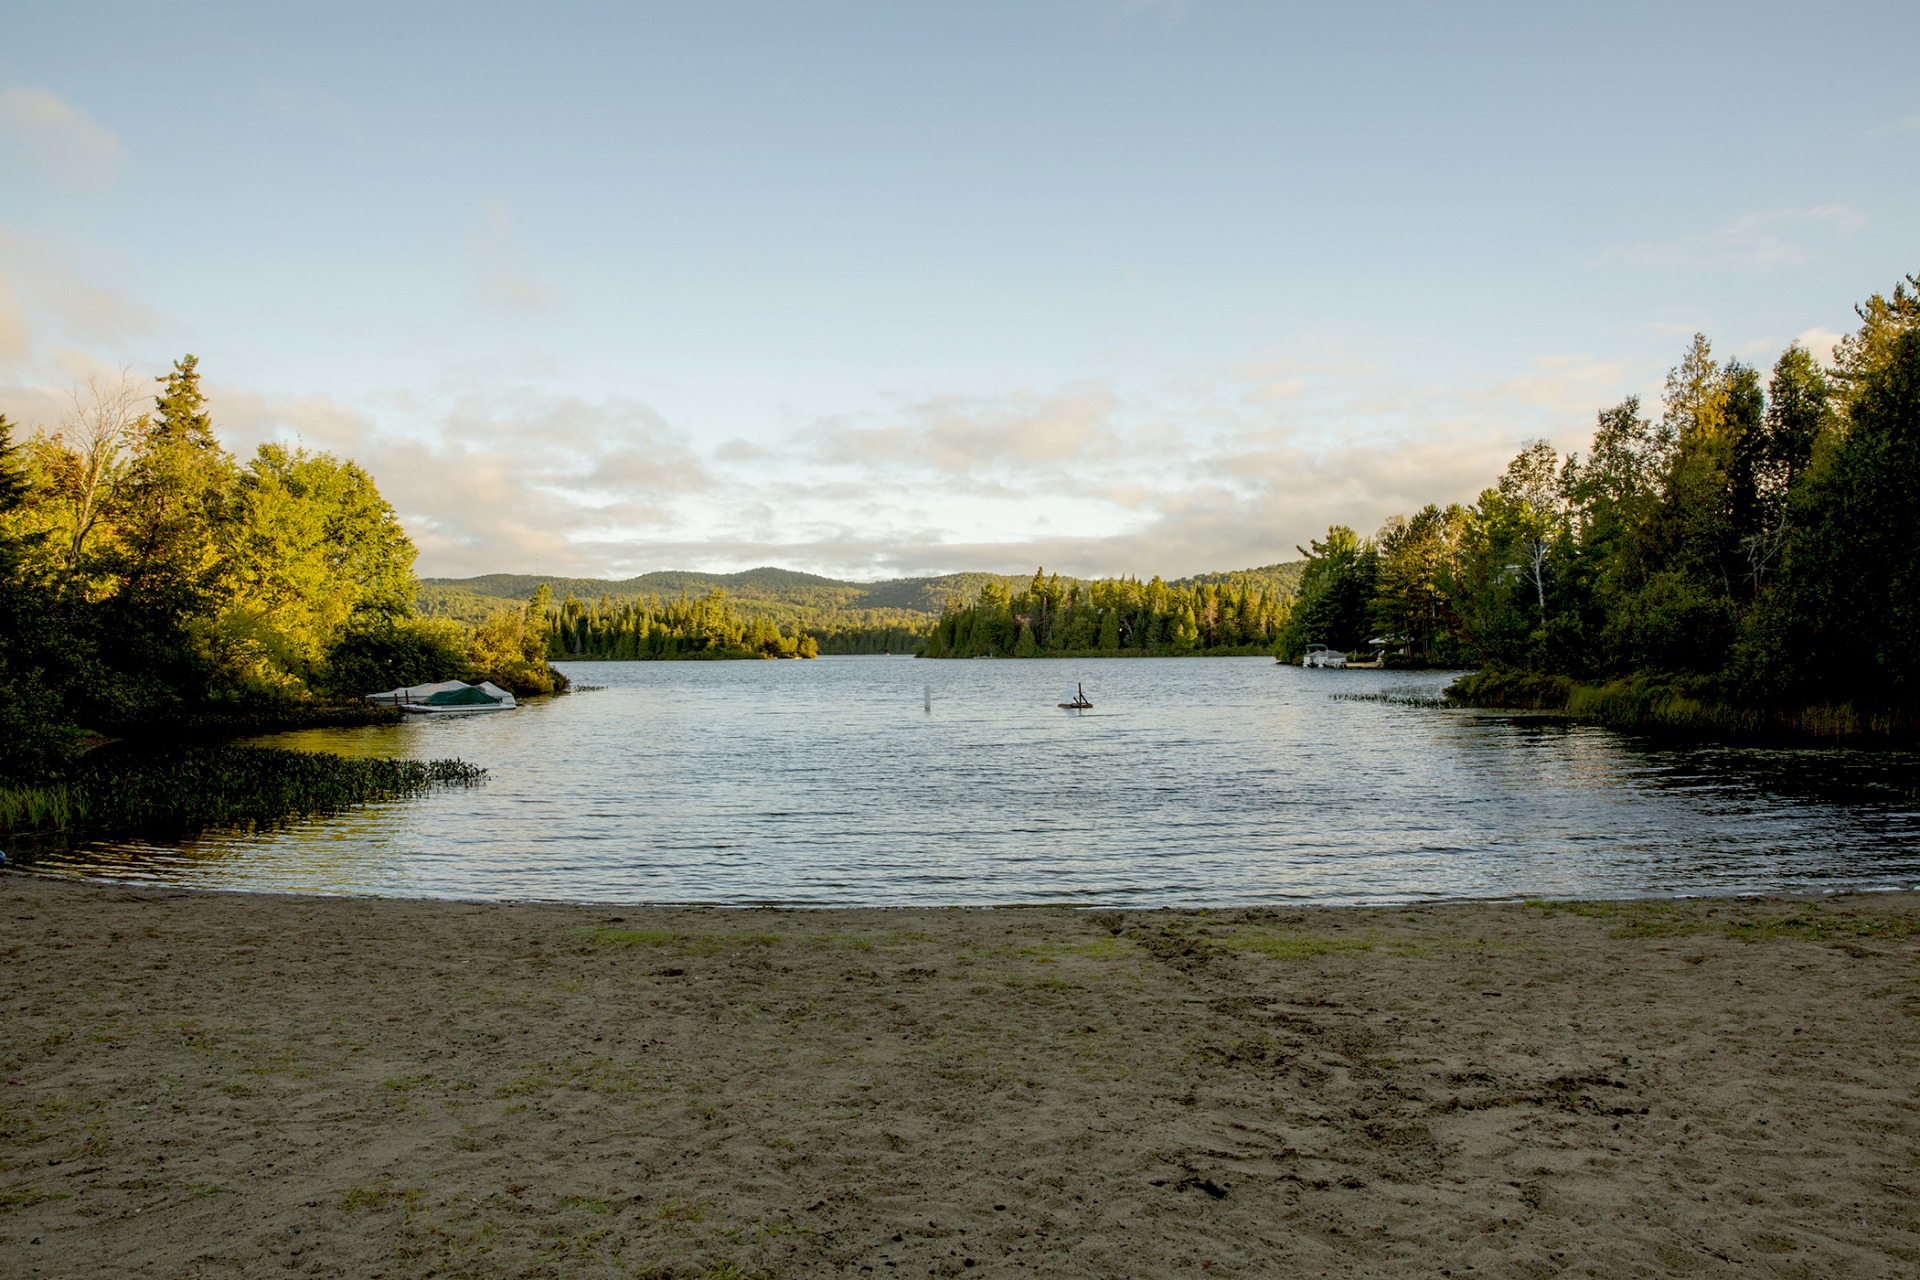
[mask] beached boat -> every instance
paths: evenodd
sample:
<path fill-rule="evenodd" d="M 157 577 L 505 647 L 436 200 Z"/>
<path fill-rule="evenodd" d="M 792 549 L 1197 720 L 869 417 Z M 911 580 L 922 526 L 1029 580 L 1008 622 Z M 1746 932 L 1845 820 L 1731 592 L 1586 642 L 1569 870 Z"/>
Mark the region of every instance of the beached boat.
<path fill-rule="evenodd" d="M 396 706 L 403 712 L 422 714 L 492 711 L 513 709 L 518 705 L 511 693 L 489 682 L 471 685 L 455 680 L 406 687 L 367 696 L 367 700 L 378 705 Z"/>

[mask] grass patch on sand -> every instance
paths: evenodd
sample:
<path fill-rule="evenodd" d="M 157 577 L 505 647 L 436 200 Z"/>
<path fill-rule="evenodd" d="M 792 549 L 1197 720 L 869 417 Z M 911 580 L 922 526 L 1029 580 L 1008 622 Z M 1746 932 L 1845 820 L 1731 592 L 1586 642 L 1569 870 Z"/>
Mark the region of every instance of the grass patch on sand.
<path fill-rule="evenodd" d="M 629 1094 L 643 1091 L 646 1087 L 640 1069 L 605 1057 L 589 1058 L 573 1058 L 525 1064 L 512 1078 L 493 1088 L 493 1098 L 501 1099 L 550 1094 L 564 1088 L 569 1088 L 607 1094 Z"/>
<path fill-rule="evenodd" d="M 63 1191 L 44 1191 L 33 1183 L 0 1189 L 0 1210 L 13 1210 L 27 1208 L 46 1202 L 71 1199 L 70 1193 Z"/>
<path fill-rule="evenodd" d="M 1834 912 L 1810 903 L 1802 911 L 1781 915 L 1751 915 L 1730 920 L 1705 915 L 1714 906 L 1700 900 L 1685 902 L 1575 902 L 1529 900 L 1525 907 L 1553 914 L 1568 914 L 1615 922 L 1609 936 L 1622 939 L 1717 934 L 1738 941 L 1752 943 L 1783 939 L 1833 943 L 1874 938 L 1895 939 L 1920 935 L 1920 915 L 1902 912 L 1868 915 Z"/>
<path fill-rule="evenodd" d="M 613 1210 L 612 1203 L 606 1199 L 577 1195 L 568 1195 L 560 1198 L 559 1205 L 563 1208 L 574 1208 L 601 1215 L 609 1215 Z"/>
<path fill-rule="evenodd" d="M 1461 946 L 1479 946 L 1477 941 L 1418 939 L 1375 933 L 1352 935 L 1319 933 L 1306 930 L 1283 930 L 1244 925 L 1225 933 L 1200 938 L 1205 944 L 1282 961 L 1303 961 L 1325 955 L 1375 952 L 1397 956 L 1430 956 Z"/>
<path fill-rule="evenodd" d="M 1314 933 L 1309 931 L 1273 930 L 1242 926 L 1230 932 L 1205 939 L 1210 944 L 1237 951 L 1262 955 L 1272 959 L 1291 961 L 1304 960 L 1327 954 L 1373 951 L 1377 941 L 1370 937 L 1348 937 Z"/>
<path fill-rule="evenodd" d="M 686 955 L 711 955 L 753 947 L 772 947 L 784 940 L 779 934 L 700 934 L 676 931 L 631 929 L 612 927 L 594 927 L 573 930 L 575 935 L 600 948 L 649 948 L 668 949 Z"/>
<path fill-rule="evenodd" d="M 1102 961 L 1113 961 L 1133 957 L 1141 951 L 1138 944 L 1126 937 L 1109 935 L 1081 941 L 1065 942 L 1048 941 L 1018 946 L 989 954 L 1007 955 L 1036 960 L 1042 963 L 1050 963 L 1061 957 L 1070 956 Z"/>

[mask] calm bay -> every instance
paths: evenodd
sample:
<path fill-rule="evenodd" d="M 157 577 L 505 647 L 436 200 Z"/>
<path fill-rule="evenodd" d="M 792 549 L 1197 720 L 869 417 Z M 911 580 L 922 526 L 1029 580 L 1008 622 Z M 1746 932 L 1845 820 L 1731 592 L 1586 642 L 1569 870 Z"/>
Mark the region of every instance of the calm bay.
<path fill-rule="evenodd" d="M 1912 752 L 1659 744 L 1568 721 L 1344 698 L 1335 695 L 1434 697 L 1448 673 L 1306 671 L 1261 658 L 1068 662 L 847 658 L 800 662 L 561 664 L 583 691 L 502 713 L 422 718 L 393 727 L 281 734 L 267 744 L 354 754 L 464 758 L 491 771 L 486 785 L 253 834 L 213 833 L 176 845 L 92 844 L 36 856 L 39 870 L 211 888 L 514 900 L 862 905 L 1041 903 L 1138 906 L 1396 902 L 1461 898 L 1610 897 L 1911 887 L 1920 882 L 1920 816 Z M 1058 709 L 1078 680 L 1096 705 L 1086 713 Z"/>

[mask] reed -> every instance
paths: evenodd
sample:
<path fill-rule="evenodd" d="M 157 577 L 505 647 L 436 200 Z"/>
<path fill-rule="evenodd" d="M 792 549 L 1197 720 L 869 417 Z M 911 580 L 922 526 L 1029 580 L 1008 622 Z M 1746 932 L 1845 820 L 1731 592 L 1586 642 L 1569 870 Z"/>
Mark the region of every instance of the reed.
<path fill-rule="evenodd" d="M 1363 702 L 1428 709 L 1452 707 L 1458 705 L 1444 697 L 1407 692 L 1353 692 L 1333 693 L 1330 700 L 1348 702 Z"/>
<path fill-rule="evenodd" d="M 43 786 L 0 786 L 0 830 L 64 829 L 72 824 L 80 810 L 80 799 L 71 788 L 62 783 Z"/>
<path fill-rule="evenodd" d="M 1453 704 L 1486 708 L 1556 712 L 1624 731 L 1697 737 L 1762 738 L 1826 741 L 1886 741 L 1911 739 L 1920 728 L 1911 716 L 1844 705 L 1819 704 L 1797 707 L 1763 707 L 1725 701 L 1709 690 L 1666 678 L 1637 676 L 1596 683 L 1583 683 L 1559 676 L 1491 669 L 1460 678 L 1444 691 Z"/>
<path fill-rule="evenodd" d="M 100 751 L 85 758 L 64 781 L 43 786 L 0 788 L 0 830 L 80 831 L 92 835 L 177 835 L 212 827 L 255 828 L 338 812 L 359 805 L 405 799 L 442 786 L 475 786 L 484 781 L 486 771 L 458 760 L 431 761 L 363 759 L 252 746 L 198 745 L 151 751 Z"/>

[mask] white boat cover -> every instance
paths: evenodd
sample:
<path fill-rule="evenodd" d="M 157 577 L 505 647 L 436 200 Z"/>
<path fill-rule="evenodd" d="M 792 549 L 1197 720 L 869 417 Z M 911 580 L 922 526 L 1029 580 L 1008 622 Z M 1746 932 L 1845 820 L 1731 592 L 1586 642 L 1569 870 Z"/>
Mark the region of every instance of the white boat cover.
<path fill-rule="evenodd" d="M 505 708 L 517 705 L 512 694 L 489 681 L 473 686 L 457 680 L 423 684 L 367 695 L 367 700 L 375 704 L 400 706 L 413 705 L 425 705 L 436 694 L 476 687 Z"/>

